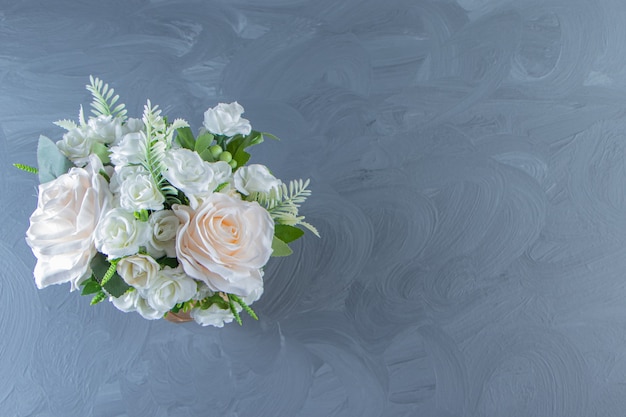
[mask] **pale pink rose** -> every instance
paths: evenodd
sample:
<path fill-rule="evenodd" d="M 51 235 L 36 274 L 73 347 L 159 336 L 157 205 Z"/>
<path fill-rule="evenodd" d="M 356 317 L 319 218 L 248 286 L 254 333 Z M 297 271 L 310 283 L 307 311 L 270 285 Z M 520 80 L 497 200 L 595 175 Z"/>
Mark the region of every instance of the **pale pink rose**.
<path fill-rule="evenodd" d="M 262 273 L 260 269 L 266 264 L 272 252 L 272 242 L 274 230 L 274 223 L 268 212 L 257 203 L 244 201 L 221 193 L 213 193 L 195 210 L 183 205 L 174 205 L 173 209 L 181 223 L 177 232 L 176 245 L 177 258 L 188 275 L 207 284 L 212 291 L 220 291 L 241 296 L 247 296 L 263 287 Z"/>
<path fill-rule="evenodd" d="M 97 250 L 94 245 L 94 231 L 103 214 L 108 211 L 112 198 L 107 182 L 99 172 L 103 168 L 99 158 L 92 154 L 86 168 L 75 168 L 53 180 L 39 186 L 38 207 L 31 216 L 26 240 L 37 259 L 34 274 L 38 288 L 43 288 L 49 285 L 71 282 L 73 291 L 89 274 L 90 263 Z"/>

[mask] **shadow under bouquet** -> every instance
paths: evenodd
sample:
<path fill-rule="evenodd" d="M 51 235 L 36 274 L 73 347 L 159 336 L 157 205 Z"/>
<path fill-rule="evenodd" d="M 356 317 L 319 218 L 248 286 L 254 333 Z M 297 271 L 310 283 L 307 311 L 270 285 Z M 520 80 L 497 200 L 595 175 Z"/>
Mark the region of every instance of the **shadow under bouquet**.
<path fill-rule="evenodd" d="M 78 122 L 63 120 L 54 123 L 67 131 L 57 143 L 43 136 L 39 140 L 37 155 L 38 168 L 15 164 L 19 168 L 39 175 L 38 206 L 31 216 L 26 240 L 37 260 L 33 275 L 39 289 L 55 284 L 70 283 L 72 291 L 82 289 L 82 295 L 92 295 L 92 305 L 107 299 L 123 312 L 137 312 L 146 319 L 173 318 L 219 327 L 234 320 L 241 324 L 240 311 L 258 318 L 250 306 L 263 294 L 263 269 L 271 256 L 286 256 L 293 253 L 287 244 L 300 238 L 306 229 L 319 236 L 316 229 L 299 214 L 300 205 L 310 196 L 309 181 L 294 180 L 286 184 L 274 177 L 266 165 L 248 164 L 250 156 L 246 149 L 273 135 L 252 130 L 249 121 L 241 117 L 244 108 L 237 103 L 221 103 L 205 112 L 203 125 L 196 137 L 184 119 L 169 120 L 148 100 L 141 119 L 127 118 L 125 108 L 112 88 L 92 76 L 86 89 L 92 94 L 91 115 L 86 119 L 81 105 Z"/>

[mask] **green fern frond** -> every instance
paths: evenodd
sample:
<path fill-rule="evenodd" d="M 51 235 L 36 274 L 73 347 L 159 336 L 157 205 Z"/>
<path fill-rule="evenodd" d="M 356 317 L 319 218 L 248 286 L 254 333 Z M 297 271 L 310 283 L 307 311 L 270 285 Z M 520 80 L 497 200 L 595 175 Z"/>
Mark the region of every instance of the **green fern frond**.
<path fill-rule="evenodd" d="M 102 290 L 95 294 L 90 303 L 90 305 L 94 305 L 99 303 L 104 300 L 107 296 L 107 294 Z"/>
<path fill-rule="evenodd" d="M 13 166 L 21 170 L 34 174 L 38 174 L 38 169 L 34 167 L 22 164 L 16 163 L 14 163 Z"/>
<path fill-rule="evenodd" d="M 247 312 L 253 319 L 258 320 L 258 317 L 251 307 L 250 307 L 239 297 L 235 295 L 231 294 L 230 293 L 230 298 L 237 303 L 243 308 L 243 310 Z"/>
<path fill-rule="evenodd" d="M 233 297 L 231 294 L 227 294 L 227 295 L 229 302 L 229 306 L 231 311 L 234 316 L 235 319 L 240 326 L 242 325 L 242 321 L 240 316 L 236 309 Z"/>
<path fill-rule="evenodd" d="M 104 287 L 113 276 L 114 275 L 116 271 L 116 267 L 119 261 L 119 259 L 115 259 L 110 262 L 109 268 L 107 270 L 100 283 L 100 285 Z"/>
<path fill-rule="evenodd" d="M 90 84 L 86 86 L 87 90 L 92 94 L 93 100 L 91 104 L 92 110 L 91 112 L 96 116 L 105 115 L 109 115 L 123 119 L 125 119 L 127 111 L 126 112 L 124 104 L 115 105 L 119 99 L 119 95 L 114 95 L 114 89 L 110 87 L 101 80 L 90 75 Z"/>

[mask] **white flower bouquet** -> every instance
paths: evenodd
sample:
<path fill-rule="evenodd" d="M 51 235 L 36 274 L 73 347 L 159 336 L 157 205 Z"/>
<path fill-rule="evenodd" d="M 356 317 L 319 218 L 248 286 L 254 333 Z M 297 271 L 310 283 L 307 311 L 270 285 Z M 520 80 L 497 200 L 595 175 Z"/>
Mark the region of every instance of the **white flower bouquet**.
<path fill-rule="evenodd" d="M 81 105 L 78 123 L 64 119 L 54 123 L 67 131 L 57 143 L 40 136 L 37 154 L 38 168 L 15 164 L 19 168 L 39 175 L 38 206 L 31 216 L 26 240 L 37 259 L 34 275 L 37 288 L 70 282 L 72 292 L 82 287 L 82 295 L 93 295 L 92 305 L 107 299 L 123 312 L 135 311 L 149 320 L 185 314 L 199 324 L 220 327 L 234 320 L 241 324 L 240 312 L 245 311 L 256 320 L 256 314 L 249 306 L 263 294 L 263 269 L 271 256 L 285 256 L 293 253 L 287 244 L 304 235 L 304 227 L 319 236 L 315 228 L 298 213 L 300 205 L 310 196 L 309 181 L 291 181 L 288 185 L 275 178 L 266 166 L 257 164 L 247 165 L 250 155 L 245 149 L 261 143 L 268 134 L 252 130 L 249 121 L 241 117 L 244 108 L 237 103 L 221 103 L 205 112 L 203 126 L 196 137 L 185 120 L 169 120 L 148 100 L 141 119 L 127 118 L 125 108 L 112 88 L 92 76 L 87 88 L 92 94 L 92 115 L 86 120 Z"/>

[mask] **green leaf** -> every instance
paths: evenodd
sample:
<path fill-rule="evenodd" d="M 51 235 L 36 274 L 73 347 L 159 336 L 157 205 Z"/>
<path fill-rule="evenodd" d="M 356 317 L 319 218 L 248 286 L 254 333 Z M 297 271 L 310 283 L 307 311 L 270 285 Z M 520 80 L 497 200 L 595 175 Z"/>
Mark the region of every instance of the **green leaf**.
<path fill-rule="evenodd" d="M 103 287 L 108 293 L 117 298 L 123 295 L 130 287 L 116 271 Z"/>
<path fill-rule="evenodd" d="M 228 144 L 226 150 L 232 154 L 232 158 L 236 161 L 238 167 L 244 166 L 248 161 L 250 157 L 249 153 L 244 150 L 251 146 L 259 144 L 263 142 L 263 133 L 256 131 L 252 131 L 250 134 L 244 137 L 244 136 L 239 135 L 233 138 Z"/>
<path fill-rule="evenodd" d="M 51 181 L 68 172 L 71 167 L 74 166 L 72 162 L 63 155 L 54 142 L 48 138 L 42 135 L 39 139 L 37 152 L 37 156 L 39 171 L 39 179 L 41 184 Z"/>
<path fill-rule="evenodd" d="M 289 246 L 284 242 L 275 236 L 273 238 L 272 245 L 272 249 L 273 251 L 271 256 L 276 257 L 282 257 L 291 255 L 293 252 Z"/>
<path fill-rule="evenodd" d="M 212 134 L 207 132 L 201 135 L 197 138 L 194 146 L 194 150 L 199 154 L 200 154 L 207 150 L 213 141 L 214 137 Z"/>
<path fill-rule="evenodd" d="M 204 310 L 208 309 L 211 305 L 216 304 L 219 308 L 227 310 L 229 309 L 229 303 L 224 300 L 217 292 L 211 296 L 205 298 L 200 301 L 200 308 Z"/>
<path fill-rule="evenodd" d="M 81 293 L 81 295 L 85 295 L 94 294 L 100 291 L 102 288 L 95 278 L 92 276 L 91 278 L 81 284 L 81 285 L 85 285 Z"/>
<path fill-rule="evenodd" d="M 285 243 L 289 243 L 296 240 L 304 235 L 304 231 L 296 227 L 288 225 L 278 224 L 275 226 L 275 230 L 274 235 L 279 239 Z"/>
<path fill-rule="evenodd" d="M 177 258 L 172 258 L 164 257 L 156 260 L 159 265 L 164 266 L 168 266 L 172 268 L 176 268 L 179 264 Z"/>
<path fill-rule="evenodd" d="M 199 152 L 200 157 L 205 161 L 210 162 L 215 162 L 216 160 L 213 156 L 209 149 L 207 149 L 200 153 Z"/>
<path fill-rule="evenodd" d="M 95 154 L 99 157 L 102 162 L 103 166 L 110 163 L 109 150 L 107 146 L 101 143 L 97 142 L 93 145 L 92 151 Z"/>
<path fill-rule="evenodd" d="M 103 287 L 108 293 L 117 298 L 124 294 L 130 287 L 121 277 L 117 272 L 114 272 Z M 106 260 L 105 256 L 100 253 L 98 253 L 91 262 L 91 268 L 96 280 L 100 283 L 105 276 L 111 265 L 111 263 Z"/>
<path fill-rule="evenodd" d="M 177 128 L 177 136 L 176 138 L 182 147 L 187 149 L 194 150 L 195 143 L 195 139 L 192 131 L 189 127 Z"/>
<path fill-rule="evenodd" d="M 279 140 L 281 139 L 276 136 L 272 134 L 265 132 L 263 132 L 262 135 L 265 136 L 269 137 L 269 138 L 277 141 L 281 141 Z"/>

